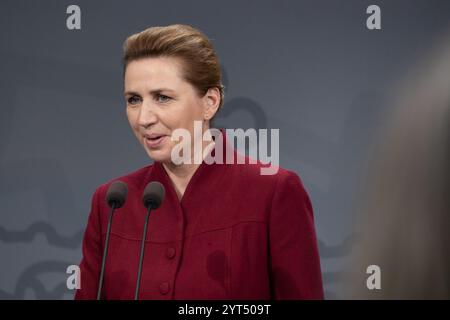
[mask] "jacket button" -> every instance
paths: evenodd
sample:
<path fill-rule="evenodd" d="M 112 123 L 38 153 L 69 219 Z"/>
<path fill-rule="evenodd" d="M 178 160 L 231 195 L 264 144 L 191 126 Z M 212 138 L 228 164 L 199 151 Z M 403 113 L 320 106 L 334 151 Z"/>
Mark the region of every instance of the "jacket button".
<path fill-rule="evenodd" d="M 176 253 L 176 249 L 173 247 L 171 247 L 167 249 L 166 253 L 166 257 L 169 259 L 171 259 L 175 257 Z"/>
<path fill-rule="evenodd" d="M 161 283 L 159 287 L 160 293 L 164 295 L 168 293 L 170 290 L 170 286 L 168 282 L 164 282 L 162 283 Z"/>

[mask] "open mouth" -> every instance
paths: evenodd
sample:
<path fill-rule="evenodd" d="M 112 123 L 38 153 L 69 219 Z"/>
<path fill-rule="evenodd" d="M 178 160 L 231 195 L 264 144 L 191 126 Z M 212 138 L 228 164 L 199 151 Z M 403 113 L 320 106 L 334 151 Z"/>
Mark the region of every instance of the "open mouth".
<path fill-rule="evenodd" d="M 154 137 L 145 136 L 145 142 L 149 148 L 153 148 L 159 145 L 166 137 L 165 135 L 162 135 L 158 136 L 152 136 Z"/>

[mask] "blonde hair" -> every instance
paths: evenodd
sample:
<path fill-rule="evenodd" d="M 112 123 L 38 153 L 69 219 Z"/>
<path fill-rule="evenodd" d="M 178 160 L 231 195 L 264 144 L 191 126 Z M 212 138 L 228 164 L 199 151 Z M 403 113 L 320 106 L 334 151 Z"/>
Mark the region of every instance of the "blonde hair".
<path fill-rule="evenodd" d="M 220 92 L 220 101 L 219 108 L 223 105 L 224 95 L 224 88 L 222 81 L 221 69 L 218 57 L 209 39 L 200 31 L 188 25 L 175 24 L 167 26 L 159 26 L 151 27 L 128 37 L 124 43 L 123 70 L 125 72 L 127 65 L 132 61 L 148 57 L 173 57 L 180 58 L 182 62 L 182 77 L 194 87 L 200 96 L 204 96 L 210 88 L 216 87 Z"/>

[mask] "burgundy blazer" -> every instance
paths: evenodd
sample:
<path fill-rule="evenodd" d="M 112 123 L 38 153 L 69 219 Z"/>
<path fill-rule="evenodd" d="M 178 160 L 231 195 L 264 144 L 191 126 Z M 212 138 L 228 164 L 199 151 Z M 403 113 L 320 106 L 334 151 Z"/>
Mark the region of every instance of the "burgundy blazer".
<path fill-rule="evenodd" d="M 166 188 L 165 198 L 160 208 L 151 212 L 149 222 L 139 299 L 323 299 L 323 289 L 319 257 L 311 202 L 299 177 L 293 172 L 280 168 L 276 175 L 260 175 L 261 164 L 201 164 L 192 177 L 181 200 L 177 197 L 174 187 L 162 164 L 156 162 L 132 173 L 113 180 L 98 187 L 92 198 L 92 205 L 83 241 L 83 257 L 80 265 L 81 287 L 75 294 L 75 299 L 96 299 L 102 255 L 110 209 L 105 200 L 106 191 L 112 181 L 120 180 L 128 184 L 128 197 L 124 206 L 115 211 L 111 231 L 103 288 L 103 299 L 133 299 L 136 282 L 143 227 L 146 212 L 141 199 L 144 188 L 151 181 L 160 181 Z"/>

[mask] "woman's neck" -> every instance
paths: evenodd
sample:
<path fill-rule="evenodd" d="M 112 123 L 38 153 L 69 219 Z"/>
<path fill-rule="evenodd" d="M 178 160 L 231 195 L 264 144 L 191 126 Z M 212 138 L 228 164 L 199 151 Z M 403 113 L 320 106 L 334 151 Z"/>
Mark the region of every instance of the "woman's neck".
<path fill-rule="evenodd" d="M 202 164 L 193 162 L 194 156 L 192 154 L 192 160 L 190 164 L 181 164 L 177 165 L 172 162 L 167 162 L 162 163 L 166 171 L 172 182 L 176 192 L 180 201 L 192 177 L 198 168 Z M 202 159 L 206 158 L 205 157 L 205 150 L 210 151 L 214 145 L 214 140 L 213 142 L 207 141 L 202 141 Z"/>

